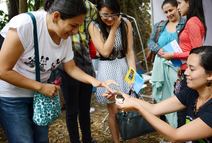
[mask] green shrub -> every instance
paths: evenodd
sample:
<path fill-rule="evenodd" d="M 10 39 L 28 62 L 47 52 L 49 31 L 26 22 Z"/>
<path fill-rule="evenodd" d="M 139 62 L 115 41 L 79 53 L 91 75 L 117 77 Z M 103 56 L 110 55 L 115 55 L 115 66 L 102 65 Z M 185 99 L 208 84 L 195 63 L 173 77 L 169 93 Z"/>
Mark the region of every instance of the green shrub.
<path fill-rule="evenodd" d="M 7 14 L 5 13 L 3 12 L 5 11 L 0 10 L 0 30 L 3 28 L 8 21 L 9 19 Z"/>

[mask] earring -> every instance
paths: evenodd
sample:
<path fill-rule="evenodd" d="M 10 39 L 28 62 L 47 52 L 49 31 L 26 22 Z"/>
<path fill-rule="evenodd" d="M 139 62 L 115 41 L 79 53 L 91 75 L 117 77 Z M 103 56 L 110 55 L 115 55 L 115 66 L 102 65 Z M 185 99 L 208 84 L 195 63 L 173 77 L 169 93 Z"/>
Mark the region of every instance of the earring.
<path fill-rule="evenodd" d="M 207 80 L 207 84 L 206 84 L 208 87 L 212 85 L 212 81 L 211 80 Z"/>

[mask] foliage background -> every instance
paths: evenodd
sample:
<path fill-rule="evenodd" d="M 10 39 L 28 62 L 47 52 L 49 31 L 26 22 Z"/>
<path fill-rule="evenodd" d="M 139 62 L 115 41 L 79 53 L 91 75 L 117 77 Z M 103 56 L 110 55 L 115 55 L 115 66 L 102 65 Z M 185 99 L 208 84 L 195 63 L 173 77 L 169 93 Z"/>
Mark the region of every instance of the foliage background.
<path fill-rule="evenodd" d="M 135 18 L 136 19 L 140 34 L 142 39 L 142 43 L 145 49 L 147 46 L 147 41 L 149 37 L 151 31 L 151 27 L 150 23 L 151 17 L 150 0 L 119 0 L 122 12 Z M 4 28 L 3 27 L 7 22 L 11 18 L 19 13 L 25 12 L 28 11 L 36 10 L 43 6 L 44 0 L 6 0 L 7 2 L 8 10 L 8 14 L 2 11 L 0 11 L 0 29 Z M 135 27 L 135 24 L 133 24 L 134 28 L 134 48 L 136 55 L 137 61 L 142 61 L 144 57 L 143 56 L 141 42 L 139 41 L 138 32 Z M 96 0 L 92 0 L 90 1 L 94 1 Z"/>
<path fill-rule="evenodd" d="M 134 17 L 136 19 L 140 34 L 142 39 L 143 47 L 146 48 L 147 46 L 147 41 L 151 32 L 151 13 L 150 0 L 120 0 L 120 5 L 123 12 L 129 15 Z M 144 60 L 144 56 L 142 52 L 141 45 L 140 41 L 139 40 L 138 34 L 136 30 L 135 25 L 133 25 L 134 27 L 134 48 L 137 60 L 138 61 L 145 61 Z M 142 62 L 142 65 L 140 65 L 144 68 L 145 67 L 144 62 Z"/>

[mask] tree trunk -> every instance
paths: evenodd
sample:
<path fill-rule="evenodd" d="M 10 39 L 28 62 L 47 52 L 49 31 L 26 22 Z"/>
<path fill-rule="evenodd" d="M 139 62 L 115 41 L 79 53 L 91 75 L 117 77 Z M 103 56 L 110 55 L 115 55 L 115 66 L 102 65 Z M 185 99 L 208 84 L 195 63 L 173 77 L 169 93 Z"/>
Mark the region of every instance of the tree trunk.
<path fill-rule="evenodd" d="M 7 3 L 8 10 L 8 14 L 9 20 L 13 17 L 18 14 L 18 0 L 9 0 Z"/>
<path fill-rule="evenodd" d="M 27 0 L 19 0 L 19 13 L 22 13 L 27 12 Z"/>

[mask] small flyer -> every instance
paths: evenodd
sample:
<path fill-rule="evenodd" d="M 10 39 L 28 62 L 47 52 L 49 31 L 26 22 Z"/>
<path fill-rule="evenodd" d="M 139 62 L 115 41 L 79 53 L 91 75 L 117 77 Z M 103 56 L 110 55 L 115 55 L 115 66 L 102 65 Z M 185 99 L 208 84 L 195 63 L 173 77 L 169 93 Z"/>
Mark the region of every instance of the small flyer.
<path fill-rule="evenodd" d="M 142 88 L 144 84 L 144 80 L 134 69 L 130 67 L 124 79 L 129 85 L 132 85 L 133 90 L 138 94 Z"/>
<path fill-rule="evenodd" d="M 129 84 L 130 84 L 130 85 L 134 83 L 135 77 L 135 75 L 136 71 L 132 68 L 130 67 L 126 75 L 125 76 L 124 80 Z"/>

